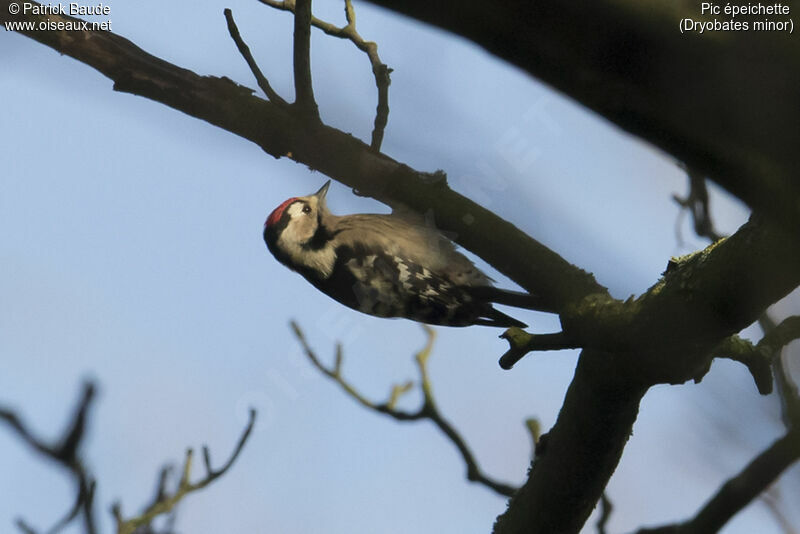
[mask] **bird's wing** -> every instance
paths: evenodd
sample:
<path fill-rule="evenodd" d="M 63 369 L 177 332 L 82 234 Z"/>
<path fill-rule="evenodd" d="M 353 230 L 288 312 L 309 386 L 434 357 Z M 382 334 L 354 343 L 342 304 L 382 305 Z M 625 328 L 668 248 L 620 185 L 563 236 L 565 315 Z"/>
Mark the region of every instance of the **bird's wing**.
<path fill-rule="evenodd" d="M 420 224 L 421 220 L 410 219 L 393 215 L 359 214 L 340 218 L 337 228 L 337 235 L 340 242 L 351 247 L 369 243 L 393 256 L 402 257 L 407 262 L 423 266 L 436 275 L 456 285 L 471 286 L 490 285 L 492 281 L 465 256 L 457 251 L 451 240 L 444 236 L 435 228 L 426 224 Z"/>

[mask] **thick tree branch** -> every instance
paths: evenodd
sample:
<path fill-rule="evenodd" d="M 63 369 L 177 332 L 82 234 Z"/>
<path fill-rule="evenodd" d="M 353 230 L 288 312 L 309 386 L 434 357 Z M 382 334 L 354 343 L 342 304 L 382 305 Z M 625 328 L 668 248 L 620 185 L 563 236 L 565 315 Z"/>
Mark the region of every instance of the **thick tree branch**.
<path fill-rule="evenodd" d="M 800 154 L 795 148 L 800 145 L 800 107 L 793 105 L 800 86 L 800 40 L 778 31 L 680 33 L 679 22 L 685 18 L 707 21 L 715 17 L 701 15 L 699 2 L 640 2 L 636 0 L 603 0 L 591 2 L 564 2 L 557 0 L 425 0 L 368 0 L 461 35 L 546 82 L 630 132 L 667 151 L 701 175 L 708 176 L 758 210 L 778 218 L 789 231 L 800 233 Z M 751 24 L 763 17 L 736 17 Z"/>
<path fill-rule="evenodd" d="M 293 331 L 308 358 L 316 368 L 339 385 L 346 393 L 364 407 L 403 422 L 427 419 L 439 428 L 456 447 L 461 455 L 467 469 L 466 478 L 471 481 L 478 483 L 502 495 L 511 497 L 517 489 L 484 474 L 462 436 L 458 432 L 440 413 L 436 404 L 427 368 L 427 361 L 430 356 L 436 332 L 427 325 L 423 325 L 427 336 L 426 346 L 414 356 L 420 376 L 420 388 L 423 398 L 422 404 L 418 410 L 412 412 L 396 409 L 396 404 L 401 395 L 413 389 L 413 382 L 408 382 L 392 387 L 388 401 L 384 403 L 376 403 L 369 400 L 344 378 L 341 373 L 342 359 L 341 345 L 337 345 L 335 361 L 333 368 L 326 367 L 309 345 L 300 327 L 293 321 L 291 325 Z M 529 429 L 533 428 L 530 423 L 526 423 Z M 532 436 L 536 435 L 531 431 Z"/>
<path fill-rule="evenodd" d="M 718 343 L 756 321 L 766 308 L 786 295 L 800 284 L 800 244 L 793 236 L 760 217 L 754 217 L 733 235 L 695 253 L 672 260 L 661 280 L 640 297 L 623 302 L 591 298 L 560 316 L 564 332 L 570 340 L 582 346 L 630 354 L 632 369 L 638 366 L 643 380 L 649 383 L 680 383 L 697 376 L 707 364 L 710 352 Z"/>
<path fill-rule="evenodd" d="M 648 388 L 656 383 L 681 383 L 701 374 L 707 367 L 713 348 L 722 340 L 755 321 L 765 308 L 788 293 L 800 283 L 800 256 L 797 243 L 792 236 L 756 217 L 741 228 L 734 235 L 690 256 L 675 260 L 662 279 L 643 296 L 621 303 L 598 298 L 596 302 L 588 299 L 578 307 L 561 314 L 562 327 L 569 339 L 585 347 L 555 426 L 549 433 L 545 452 L 534 460 L 529 479 L 512 500 L 506 513 L 498 519 L 494 529 L 497 534 L 524 533 L 578 532 L 601 495 L 604 487 L 616 467 L 637 415 L 639 402 Z"/>
<path fill-rule="evenodd" d="M 616 468 L 637 416 L 639 403 L 648 387 L 637 381 L 618 354 L 593 350 L 583 350 L 555 426 L 547 434 L 546 445 L 540 455 L 538 450 L 526 482 L 513 497 L 506 512 L 498 518 L 494 528 L 496 534 L 578 533 L 597 502 L 601 497 L 608 480 Z"/>
<path fill-rule="evenodd" d="M 800 424 L 800 403 L 796 388 L 783 365 L 782 350 L 789 343 L 800 336 L 800 316 L 788 317 L 777 326 L 765 311 L 757 320 L 765 333 L 756 345 L 735 335 L 725 339 L 713 350 L 714 354 L 739 361 L 747 366 L 761 394 L 769 394 L 772 390 L 772 369 L 775 368 L 775 380 L 780 398 L 783 418 L 788 434 L 759 456 L 740 474 L 727 482 L 701 511 L 691 520 L 684 523 L 665 526 L 653 529 L 642 529 L 640 533 L 659 533 L 663 534 L 716 532 L 744 507 L 758 497 L 762 498 L 781 524 L 786 525 L 785 519 L 774 501 L 768 498 L 772 480 L 762 470 L 771 466 L 775 478 L 794 461 L 791 453 L 781 458 L 781 442 L 786 440 L 792 432 L 797 433 L 797 428 Z M 685 200 L 675 199 L 684 207 L 692 210 L 695 232 L 716 241 L 723 238 L 714 232 L 708 202 L 708 195 L 704 179 L 690 172 L 690 193 Z M 796 441 L 795 449 L 800 449 L 800 439 Z M 793 452 L 800 457 L 800 450 Z M 781 468 L 781 459 L 786 467 Z"/>
<path fill-rule="evenodd" d="M 731 237 L 719 241 L 700 251 L 671 261 L 661 280 L 640 297 L 623 302 L 599 296 L 587 298 L 577 306 L 568 308 L 561 313 L 562 333 L 541 336 L 512 331 L 507 334 L 511 347 L 503 358 L 504 365 L 512 364 L 530 350 L 547 350 L 581 347 L 617 352 L 630 360 L 627 365 L 631 370 L 638 369 L 642 383 L 679 383 L 704 375 L 717 344 L 754 322 L 767 307 L 787 294 L 800 284 L 800 245 L 793 235 L 758 217 L 754 217 Z M 763 391 L 764 385 L 762 369 L 754 375 Z M 774 343 L 768 337 L 764 343 Z"/>
<path fill-rule="evenodd" d="M 450 189 L 442 172 L 431 174 L 418 171 L 372 150 L 367 145 L 347 134 L 319 123 L 309 124 L 282 107 L 253 96 L 252 91 L 225 78 L 198 75 L 148 54 L 126 39 L 108 32 L 94 31 L 26 31 L 19 32 L 56 50 L 91 66 L 113 80 L 115 90 L 143 96 L 194 116 L 254 142 L 276 158 L 287 156 L 391 206 L 406 205 L 421 213 L 431 213 L 438 227 L 448 232 L 459 244 L 472 251 L 530 292 L 539 296 L 548 308 L 557 311 L 577 302 L 587 295 L 607 292 L 592 276 L 571 264 L 554 252 L 489 211 Z M 39 16 L 30 14 L 11 17 L 8 12 L 9 0 L 0 0 L 0 23 L 9 20 L 40 22 L 47 18 L 54 22 L 76 21 L 73 17 L 55 15 Z"/>

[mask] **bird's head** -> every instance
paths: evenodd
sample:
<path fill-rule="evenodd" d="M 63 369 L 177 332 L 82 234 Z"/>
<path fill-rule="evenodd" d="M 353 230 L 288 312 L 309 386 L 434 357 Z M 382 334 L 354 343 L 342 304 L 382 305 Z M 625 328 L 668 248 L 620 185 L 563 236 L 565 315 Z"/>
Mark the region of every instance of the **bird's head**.
<path fill-rule="evenodd" d="M 296 267 L 303 251 L 312 251 L 320 248 L 328 241 L 328 234 L 324 224 L 324 219 L 329 213 L 326 205 L 325 198 L 330 184 L 329 180 L 315 193 L 309 196 L 289 198 L 272 211 L 264 223 L 264 239 L 269 249 L 278 260 L 292 268 Z"/>

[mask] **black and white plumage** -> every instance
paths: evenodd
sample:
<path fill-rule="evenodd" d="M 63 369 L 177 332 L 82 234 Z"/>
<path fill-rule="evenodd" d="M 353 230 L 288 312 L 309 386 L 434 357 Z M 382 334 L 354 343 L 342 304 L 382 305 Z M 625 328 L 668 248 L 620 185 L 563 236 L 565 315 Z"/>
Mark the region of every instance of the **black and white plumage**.
<path fill-rule="evenodd" d="M 521 307 L 533 308 L 533 297 L 527 294 L 498 289 L 492 286 L 492 281 L 467 258 L 455 250 L 453 243 L 434 229 L 398 215 L 362 214 L 335 216 L 327 209 L 325 198 L 330 182 L 312 195 L 288 199 L 278 206 L 265 221 L 263 236 L 268 248 L 279 261 L 304 277 L 319 290 L 350 308 L 378 317 L 402 317 L 429 324 L 452 326 L 483 325 L 505 327 L 527 325 L 493 308 L 492 303 L 501 303 Z"/>

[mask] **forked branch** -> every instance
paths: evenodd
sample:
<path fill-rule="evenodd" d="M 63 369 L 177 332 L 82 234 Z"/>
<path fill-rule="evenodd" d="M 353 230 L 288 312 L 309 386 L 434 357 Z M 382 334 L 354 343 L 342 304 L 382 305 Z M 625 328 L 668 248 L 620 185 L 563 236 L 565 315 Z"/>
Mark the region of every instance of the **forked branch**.
<path fill-rule="evenodd" d="M 21 439 L 39 453 L 54 460 L 69 470 L 78 487 L 75 503 L 64 517 L 46 531 L 49 534 L 56 534 L 80 516 L 87 534 L 95 534 L 97 530 L 93 510 L 96 482 L 86 468 L 80 453 L 80 447 L 84 437 L 89 408 L 96 392 L 93 383 L 86 383 L 71 423 L 61 439 L 52 444 L 46 443 L 32 434 L 16 413 L 7 409 L 0 408 L 0 420 L 5 421 Z M 148 527 L 156 516 L 170 512 L 188 494 L 203 488 L 227 472 L 238 457 L 253 428 L 256 412 L 251 409 L 249 420 L 232 454 L 220 469 L 212 469 L 208 447 L 203 446 L 203 453 L 206 475 L 198 482 L 190 482 L 192 450 L 187 451 L 181 478 L 176 490 L 171 493 L 166 489 L 169 472 L 169 468 L 161 469 L 155 498 L 141 515 L 125 520 L 123 516 L 119 502 L 112 507 L 117 526 L 117 534 L 133 534 L 138 528 Z M 17 525 L 24 534 L 34 534 L 39 532 L 22 519 L 17 519 Z"/>
<path fill-rule="evenodd" d="M 792 316 L 785 319 L 778 325 L 766 330 L 761 340 L 756 344 L 735 335 L 724 340 L 712 351 L 716 356 L 732 359 L 746 365 L 750 371 L 761 394 L 768 394 L 772 392 L 772 366 L 776 364 L 782 348 L 795 339 L 800 339 L 800 316 Z"/>
<path fill-rule="evenodd" d="M 207 446 L 203 447 L 203 457 L 206 474 L 203 478 L 195 482 L 190 482 L 193 458 L 193 449 L 187 449 L 178 486 L 174 492 L 170 493 L 166 490 L 166 482 L 169 471 L 165 469 L 161 471 L 156 498 L 140 515 L 124 520 L 120 503 L 115 503 L 111 509 L 116 521 L 117 534 L 133 534 L 137 528 L 150 524 L 157 516 L 171 512 L 178 503 L 189 494 L 204 488 L 229 470 L 241 452 L 251 432 L 255 422 L 256 414 L 255 409 L 250 409 L 248 422 L 231 455 L 222 467 L 214 470 L 211 465 L 210 454 Z"/>
<path fill-rule="evenodd" d="M 800 458 L 800 427 L 796 427 L 779 439 L 747 465 L 740 473 L 726 482 L 706 505 L 690 520 L 679 524 L 639 530 L 637 534 L 705 534 L 718 531 L 736 514 L 770 486 L 785 470 Z"/>
<path fill-rule="evenodd" d="M 376 110 L 376 114 L 370 147 L 376 151 L 380 150 L 389 113 L 388 94 L 392 69 L 382 62 L 378 54 L 378 45 L 372 41 L 367 41 L 356 31 L 356 16 L 351 0 L 345 0 L 345 13 L 347 25 L 340 27 L 312 16 L 311 25 L 334 37 L 350 40 L 355 46 L 366 54 L 370 62 L 378 91 L 378 102 Z M 281 10 L 295 13 L 296 7 L 294 0 L 259 0 L 262 4 Z"/>
<path fill-rule="evenodd" d="M 304 334 L 297 323 L 293 321 L 290 324 L 311 363 L 320 371 L 335 382 L 352 398 L 366 408 L 388 416 L 399 421 L 411 421 L 427 419 L 433 422 L 459 450 L 467 469 L 466 475 L 468 480 L 481 484 L 504 496 L 511 496 L 517 491 L 515 487 L 495 480 L 484 474 L 462 436 L 440 413 L 436 404 L 427 366 L 435 337 L 435 331 L 427 325 L 423 325 L 428 339 L 423 349 L 414 356 L 419 374 L 419 387 L 423 397 L 421 407 L 415 411 L 407 411 L 396 408 L 396 404 L 401 396 L 413 389 L 414 384 L 410 381 L 392 387 L 387 402 L 377 403 L 368 399 L 343 377 L 341 372 L 343 359 L 341 345 L 337 345 L 334 364 L 331 368 L 324 365 L 308 343 Z M 525 423 L 536 443 L 538 426 L 530 420 Z"/>
<path fill-rule="evenodd" d="M 46 531 L 53 534 L 59 531 L 80 516 L 87 534 L 96 534 L 96 527 L 93 509 L 93 502 L 95 490 L 95 481 L 85 466 L 79 452 L 80 446 L 84 437 L 88 412 L 95 394 L 95 385 L 88 381 L 83 387 L 81 398 L 75 410 L 72 421 L 66 430 L 63 437 L 52 444 L 47 443 L 34 435 L 22 421 L 16 413 L 11 410 L 0 408 L 0 419 L 6 422 L 23 441 L 39 453 L 55 461 L 69 471 L 77 487 L 75 503 L 60 521 Z M 17 526 L 27 534 L 37 531 L 23 520 L 18 518 Z"/>

